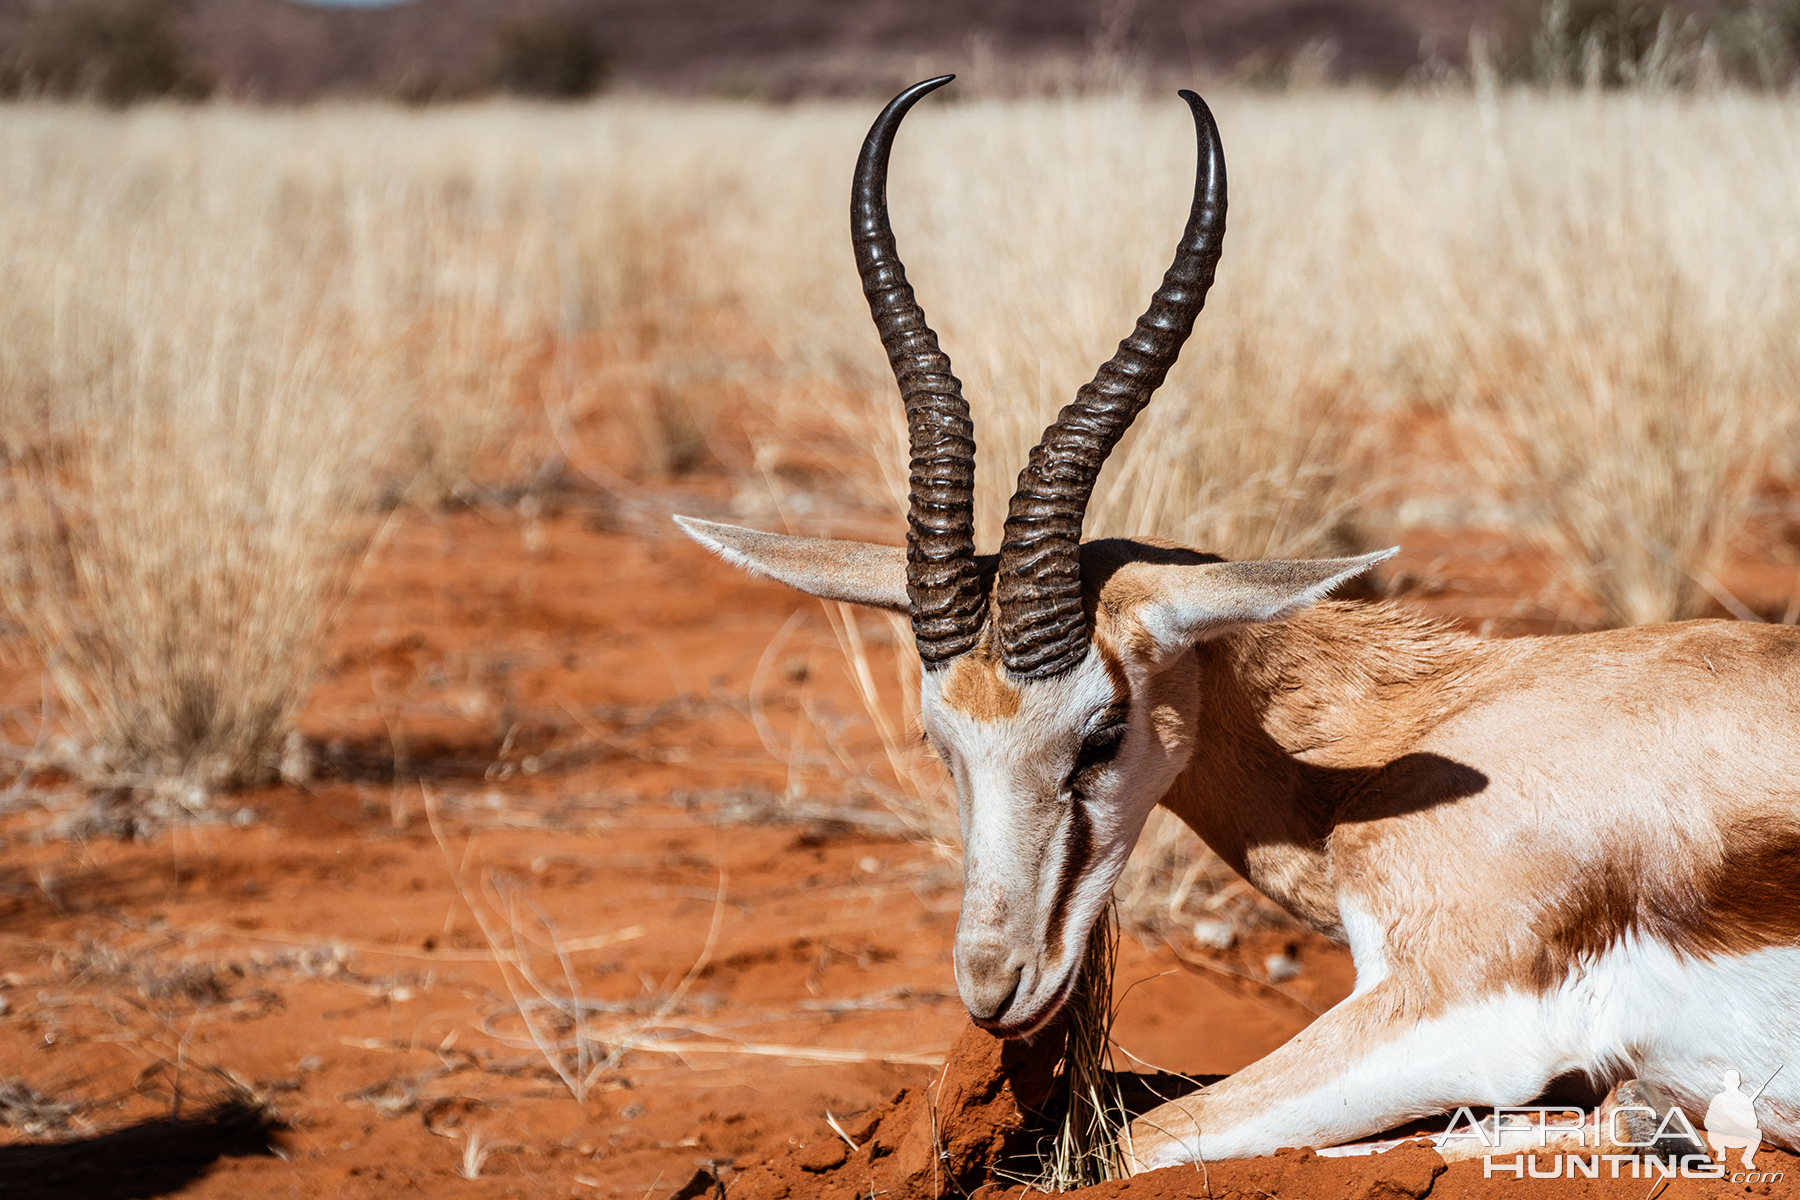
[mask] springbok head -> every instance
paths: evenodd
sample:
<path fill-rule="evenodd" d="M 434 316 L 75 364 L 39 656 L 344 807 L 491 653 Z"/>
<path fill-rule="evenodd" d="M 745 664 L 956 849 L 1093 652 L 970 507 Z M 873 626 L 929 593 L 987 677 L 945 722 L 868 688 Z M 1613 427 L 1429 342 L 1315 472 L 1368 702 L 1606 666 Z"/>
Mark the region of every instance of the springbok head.
<path fill-rule="evenodd" d="M 862 284 L 904 402 L 912 450 L 907 548 L 776 535 L 677 517 L 684 531 L 735 564 L 815 596 L 909 614 L 922 663 L 923 729 L 954 779 L 959 801 L 965 890 L 954 955 L 960 994 L 974 1022 L 1001 1036 L 1026 1036 L 1045 1026 L 1071 992 L 1088 936 L 1152 808 L 1185 766 L 1200 731 L 1195 644 L 1241 624 L 1282 619 L 1383 557 L 1305 562 L 1234 563 L 1162 543 L 1080 539 L 1085 509 L 1105 458 L 1170 370 L 1204 302 L 1220 254 L 1226 213 L 1226 172 L 1214 118 L 1197 94 L 1181 91 L 1196 120 L 1199 160 L 1194 201 L 1175 259 L 1131 335 L 1045 432 L 1019 477 L 998 555 L 976 553 L 973 522 L 974 440 L 968 405 L 904 274 L 886 211 L 886 178 L 891 145 L 903 117 L 917 101 L 953 78 L 945 75 L 904 90 L 879 115 L 862 146 L 851 192 L 852 237 Z"/>

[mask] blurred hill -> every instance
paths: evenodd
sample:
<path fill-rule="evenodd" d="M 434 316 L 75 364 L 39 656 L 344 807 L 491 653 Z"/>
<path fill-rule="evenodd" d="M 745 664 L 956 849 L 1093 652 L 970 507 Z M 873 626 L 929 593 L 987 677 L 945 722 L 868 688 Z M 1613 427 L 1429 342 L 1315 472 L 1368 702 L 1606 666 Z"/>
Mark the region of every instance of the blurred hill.
<path fill-rule="evenodd" d="M 1397 79 L 1422 68 L 1463 61 L 1472 27 L 1500 28 L 1519 0 L 970 0 L 572 0 L 418 0 L 383 8 L 321 7 L 284 0 L 0 0 L 0 55 L 21 72 L 97 79 L 94 53 L 137 54 L 119 72 L 174 72 L 191 91 L 211 85 L 228 94 L 271 101 L 295 101 L 336 94 L 383 94 L 426 102 L 502 87 L 545 94 L 579 94 L 606 82 L 643 91 L 790 98 L 805 95 L 885 94 L 918 76 L 948 69 L 972 74 L 968 91 L 1106 84 L 1109 76 L 1201 79 L 1234 72 L 1256 78 L 1300 70 L 1314 77 Z"/>

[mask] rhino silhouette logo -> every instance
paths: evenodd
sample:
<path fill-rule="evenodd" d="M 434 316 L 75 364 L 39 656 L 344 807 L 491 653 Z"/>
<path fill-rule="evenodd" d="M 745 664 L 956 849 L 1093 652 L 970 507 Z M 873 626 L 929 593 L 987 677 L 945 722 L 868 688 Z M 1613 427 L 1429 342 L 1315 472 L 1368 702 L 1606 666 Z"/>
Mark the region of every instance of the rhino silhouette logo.
<path fill-rule="evenodd" d="M 1740 1089 L 1741 1077 L 1736 1070 L 1727 1070 L 1723 1076 L 1724 1089 L 1712 1098 L 1703 1119 L 1707 1137 L 1719 1162 L 1725 1164 L 1727 1149 L 1741 1147 L 1741 1163 L 1748 1172 L 1756 1170 L 1754 1155 L 1760 1144 L 1762 1135 L 1754 1111 L 1754 1100 L 1773 1079 L 1774 1075 L 1753 1095 L 1745 1095 Z"/>

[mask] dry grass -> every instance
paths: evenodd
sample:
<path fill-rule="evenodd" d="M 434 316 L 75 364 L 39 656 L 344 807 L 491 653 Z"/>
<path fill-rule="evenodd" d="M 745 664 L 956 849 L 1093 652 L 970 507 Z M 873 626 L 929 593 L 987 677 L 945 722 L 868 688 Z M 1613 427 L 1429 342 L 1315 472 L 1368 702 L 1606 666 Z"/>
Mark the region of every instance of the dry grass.
<path fill-rule="evenodd" d="M 1482 439 L 1475 460 L 1492 488 L 1518 496 L 1523 523 L 1594 593 L 1617 624 L 1699 616 L 1714 599 L 1737 611 L 1712 578 L 1764 472 L 1794 474 L 1795 392 L 1800 382 L 1800 350 L 1791 333 L 1800 314 L 1800 239 L 1788 218 L 1800 180 L 1799 125 L 1792 110 L 1733 95 L 1698 103 L 1667 96 L 1606 97 L 1587 93 L 1536 103 L 1526 140 L 1508 135 L 1509 102 L 1490 98 L 1477 106 L 1490 165 L 1486 179 L 1467 182 L 1470 209 L 1490 239 L 1490 270 L 1505 271 L 1511 287 L 1478 289 L 1438 268 L 1445 289 L 1455 286 L 1470 364 L 1458 393 L 1459 409 Z"/>
<path fill-rule="evenodd" d="M 94 1106 L 91 1101 L 61 1099 L 38 1092 L 22 1078 L 0 1077 L 0 1128 L 31 1138 L 62 1136 L 75 1132 L 85 1132 L 87 1125 L 81 1114 Z"/>
<path fill-rule="evenodd" d="M 583 998 L 575 956 L 582 950 L 637 936 L 638 927 L 591 939 L 569 939 L 516 881 L 490 870 L 479 883 L 468 881 L 473 840 L 466 843 L 460 856 L 453 852 L 432 791 L 421 788 L 428 822 L 459 900 L 480 929 L 512 1003 L 491 1010 L 482 1021 L 483 1032 L 499 1040 L 508 1040 L 498 1027 L 516 1019 L 525 1035 L 511 1040 L 534 1051 L 577 1103 L 584 1103 L 594 1086 L 629 1054 L 643 1048 L 680 1054 L 693 1048 L 675 1044 L 669 1034 L 697 1032 L 692 1023 L 671 1020 L 709 964 L 724 916 L 728 876 L 721 867 L 711 925 L 700 955 L 675 986 L 658 991 L 638 1004 L 621 1005 Z M 631 1019 L 597 1028 L 589 1024 L 591 1016 L 628 1010 Z M 539 973 L 532 961 L 539 957 L 554 957 L 560 978 Z"/>
<path fill-rule="evenodd" d="M 0 158 L 9 164 L 0 193 L 0 419 L 8 524 L 1 560 L 8 614 L 29 632 L 74 719 L 62 762 L 91 781 L 158 794 L 169 808 L 203 809 L 209 790 L 272 776 L 325 635 L 379 524 L 381 495 L 449 490 L 502 419 L 522 339 L 541 332 L 512 291 L 542 225 L 521 227 L 494 190 L 480 155 L 417 159 L 396 178 L 386 155 L 407 137 L 397 118 L 356 139 L 320 137 L 331 122 L 222 112 L 159 112 L 125 120 L 79 110 L 26 108 L 9 111 Z"/>
<path fill-rule="evenodd" d="M 1091 931 L 1083 964 L 1065 1012 L 1066 1042 L 1053 1087 L 1052 1102 L 1060 1119 L 1048 1146 L 1040 1153 L 1041 1170 L 1030 1186 L 1042 1192 L 1063 1192 L 1129 1176 L 1123 1140 L 1127 1111 L 1114 1077 L 1111 1031 L 1116 1013 L 1113 984 L 1119 933 L 1113 912 L 1108 908 Z"/>

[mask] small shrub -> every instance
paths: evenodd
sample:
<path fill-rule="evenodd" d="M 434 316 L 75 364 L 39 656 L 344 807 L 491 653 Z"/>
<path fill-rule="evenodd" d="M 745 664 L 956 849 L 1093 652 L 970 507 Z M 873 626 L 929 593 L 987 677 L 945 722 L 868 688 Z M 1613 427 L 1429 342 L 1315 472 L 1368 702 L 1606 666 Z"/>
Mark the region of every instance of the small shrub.
<path fill-rule="evenodd" d="M 148 113 L 123 124 L 107 113 L 49 108 L 15 114 L 6 150 L 47 167 L 29 179 L 0 171 L 0 614 L 31 640 L 54 686 L 57 738 L 48 753 L 85 784 L 119 795 L 105 822 L 130 834 L 209 809 L 216 791 L 274 778 L 324 644 L 383 518 L 376 501 L 384 493 L 457 489 L 488 433 L 503 426 L 516 354 L 542 310 L 518 274 L 538 257 L 531 223 L 511 223 L 510 174 L 490 186 L 428 153 L 413 159 L 415 178 L 354 151 L 375 137 L 366 109 L 339 154 L 383 168 L 316 185 L 261 118 L 228 109 L 189 114 Z M 121 183 L 120 129 L 147 149 L 139 170 Z M 425 445 L 412 457 L 406 435 L 416 429 Z"/>
<path fill-rule="evenodd" d="M 21 47 L 0 77 L 0 86 L 9 92 L 34 92 L 62 98 L 90 98 L 118 107 L 154 98 L 201 99 L 211 91 L 211 83 L 193 66 L 166 0 L 91 0 L 42 15 L 27 26 Z"/>
<path fill-rule="evenodd" d="M 74 1125 L 79 1130 L 85 1123 L 80 1120 L 80 1113 L 93 1106 L 88 1102 L 79 1100 L 67 1101 L 40 1093 L 22 1079 L 14 1077 L 0 1078 L 0 1128 L 30 1138 L 39 1138 L 64 1134 Z"/>
<path fill-rule="evenodd" d="M 573 20 L 557 15 L 542 15 L 505 22 L 494 32 L 490 76 L 495 88 L 515 94 L 552 99 L 574 99 L 595 94 L 603 85 L 608 64 L 605 53 L 591 31 Z"/>
<path fill-rule="evenodd" d="M 1742 3 L 1725 5 L 1715 12 L 1708 32 L 1719 56 L 1722 68 L 1729 77 L 1765 88 L 1779 88 L 1794 80 L 1800 52 L 1800 0 L 1748 0 Z"/>
<path fill-rule="evenodd" d="M 1522 9 L 1500 65 L 1511 78 L 1539 84 L 1611 88 L 1704 86 L 1728 80 L 1766 88 L 1782 87 L 1793 77 L 1800 36 L 1800 0 L 1729 0 L 1697 14 L 1658 0 L 1545 0 L 1534 8 Z"/>

